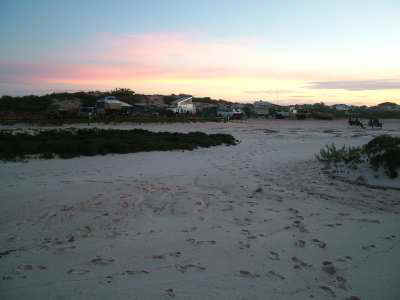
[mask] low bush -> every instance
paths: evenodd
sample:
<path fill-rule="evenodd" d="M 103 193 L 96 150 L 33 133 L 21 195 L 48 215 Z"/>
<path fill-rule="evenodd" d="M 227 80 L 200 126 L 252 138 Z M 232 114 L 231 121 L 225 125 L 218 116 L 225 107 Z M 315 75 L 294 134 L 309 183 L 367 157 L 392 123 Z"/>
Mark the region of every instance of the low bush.
<path fill-rule="evenodd" d="M 351 167 L 351 168 L 356 169 L 358 164 L 362 163 L 364 161 L 363 156 L 362 149 L 358 147 L 348 147 L 344 146 L 341 148 L 336 148 L 335 143 L 330 145 L 326 145 L 325 148 L 321 149 L 319 154 L 315 155 L 317 159 L 322 162 L 332 163 L 338 163 L 343 162 Z"/>
<path fill-rule="evenodd" d="M 59 117 L 51 118 L 45 115 L 41 115 L 29 116 L 21 115 L 1 116 L 0 114 L 0 125 L 11 125 L 24 122 L 32 124 L 45 125 L 52 125 L 59 126 L 65 124 L 77 124 L 81 123 L 85 124 L 90 123 L 103 123 L 107 124 L 114 123 L 167 123 L 212 122 L 219 122 L 220 120 L 215 117 L 196 116 L 190 115 L 175 115 L 169 116 L 139 115 L 125 116 L 121 115 L 109 116 L 96 116 L 90 119 L 84 116 L 77 116 L 73 117 L 71 116 L 64 118 Z"/>
<path fill-rule="evenodd" d="M 147 151 L 163 151 L 179 149 L 182 150 L 192 150 L 198 147 L 208 147 L 220 145 L 235 145 L 237 142 L 233 136 L 226 134 L 207 134 L 200 132 L 181 133 L 159 132 L 155 132 L 139 129 L 128 130 L 106 129 L 71 129 L 57 129 L 38 131 L 32 133 L 16 132 L 9 130 L 4 130 L 0 131 L 0 160 L 15 160 L 24 159 L 33 155 L 38 155 L 39 158 L 49 159 L 57 156 L 63 158 L 70 158 L 78 156 L 91 156 L 100 154 L 103 155 L 109 153 L 129 153 Z"/>
<path fill-rule="evenodd" d="M 375 138 L 365 145 L 364 144 L 363 150 L 365 154 L 366 154 L 371 165 L 375 170 L 382 166 L 389 177 L 396 178 L 398 175 L 397 169 L 400 169 L 400 137 L 394 137 L 387 135 L 382 135 Z"/>
<path fill-rule="evenodd" d="M 385 170 L 385 172 L 390 178 L 394 178 L 398 177 L 398 170 L 400 167 L 400 138 L 387 135 L 382 135 L 375 138 L 365 145 L 360 147 L 349 147 L 343 146 L 342 148 L 338 148 L 333 144 L 325 146 L 316 157 L 319 161 L 330 163 L 338 163 L 342 162 L 351 167 L 356 169 L 358 165 L 363 162 L 368 162 L 372 169 L 377 170 L 381 167 Z"/>

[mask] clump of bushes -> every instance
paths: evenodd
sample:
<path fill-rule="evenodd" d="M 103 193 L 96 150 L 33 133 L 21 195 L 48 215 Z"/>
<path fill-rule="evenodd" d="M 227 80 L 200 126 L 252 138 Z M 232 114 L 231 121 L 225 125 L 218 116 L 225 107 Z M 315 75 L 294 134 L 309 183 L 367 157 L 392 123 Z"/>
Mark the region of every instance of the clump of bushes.
<path fill-rule="evenodd" d="M 53 158 L 57 156 L 61 158 L 70 158 L 80 156 L 91 156 L 100 154 L 103 155 L 109 153 L 129 153 L 147 151 L 190 150 L 200 147 L 208 147 L 220 145 L 235 145 L 237 142 L 234 137 L 228 134 L 207 134 L 200 132 L 181 133 L 161 132 L 153 132 L 141 129 L 126 130 L 108 129 L 75 129 L 72 128 L 68 129 L 57 129 L 38 131 L 29 133 L 25 132 L 14 132 L 10 130 L 0 130 L 0 161 L 17 160 L 24 159 L 33 155 L 45 159 Z"/>
<path fill-rule="evenodd" d="M 320 162 L 333 163 L 337 164 L 342 162 L 354 169 L 360 164 L 364 162 L 368 162 L 372 169 L 377 170 L 381 167 L 385 170 L 385 172 L 390 178 L 394 178 L 398 177 L 398 170 L 400 167 L 400 137 L 393 137 L 389 135 L 382 135 L 375 138 L 365 145 L 358 147 L 349 147 L 343 146 L 342 148 L 338 148 L 333 144 L 325 146 L 316 157 Z"/>
<path fill-rule="evenodd" d="M 398 175 L 397 169 L 400 168 L 400 137 L 394 137 L 387 135 L 382 135 L 375 138 L 365 145 L 363 148 L 364 153 L 367 155 L 369 162 L 373 169 L 377 170 L 382 166 L 385 170 L 388 176 L 395 179 Z"/>
<path fill-rule="evenodd" d="M 220 120 L 216 117 L 176 115 L 167 116 L 165 115 L 139 115 L 125 116 L 121 115 L 103 116 L 98 116 L 88 119 L 88 117 L 80 116 L 53 117 L 41 115 L 13 114 L 6 116 L 2 116 L 0 113 L 0 125 L 12 125 L 21 122 L 26 122 L 31 124 L 46 125 L 46 126 L 51 125 L 59 126 L 65 124 L 77 124 L 81 123 L 85 124 L 90 123 L 103 123 L 107 124 L 112 123 L 167 123 L 214 122 L 219 122 Z"/>
<path fill-rule="evenodd" d="M 317 159 L 322 162 L 333 163 L 337 164 L 338 163 L 343 162 L 351 167 L 351 168 L 356 169 L 358 164 L 362 163 L 363 161 L 362 149 L 359 147 L 348 147 L 344 146 L 341 148 L 337 148 L 334 143 L 330 145 L 326 145 L 324 149 L 321 149 L 319 155 L 316 155 Z"/>

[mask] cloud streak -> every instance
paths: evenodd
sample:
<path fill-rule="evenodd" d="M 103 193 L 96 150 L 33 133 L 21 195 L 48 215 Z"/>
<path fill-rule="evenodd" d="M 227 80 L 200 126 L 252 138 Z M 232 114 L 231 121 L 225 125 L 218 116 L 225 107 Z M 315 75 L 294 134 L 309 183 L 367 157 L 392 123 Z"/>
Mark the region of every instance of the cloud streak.
<path fill-rule="evenodd" d="M 268 94 L 285 93 L 292 93 L 293 91 L 294 90 L 280 89 L 269 89 L 267 90 L 248 90 L 243 92 L 243 93 L 248 94 Z"/>
<path fill-rule="evenodd" d="M 338 81 L 332 81 L 312 82 L 308 88 L 315 89 L 341 89 L 349 91 L 358 91 L 377 90 L 400 89 L 400 80 L 388 79 L 379 79 L 375 80 L 360 80 Z"/>
<path fill-rule="evenodd" d="M 139 92 L 160 93 L 185 92 L 200 96 L 208 96 L 247 101 L 264 97 L 292 99 L 301 98 L 307 99 L 310 93 L 312 98 L 335 99 L 352 95 L 351 91 L 381 90 L 369 93 L 371 100 L 379 93 L 386 98 L 396 93 L 395 89 L 400 89 L 400 80 L 371 80 L 383 74 L 387 77 L 398 78 L 398 68 L 394 65 L 393 69 L 387 69 L 384 64 L 377 69 L 372 68 L 360 74 L 358 66 L 342 60 L 343 56 L 339 56 L 310 52 L 305 54 L 294 49 L 278 50 L 272 48 L 264 42 L 255 39 L 209 40 L 198 38 L 194 35 L 170 33 L 153 33 L 129 35 L 116 35 L 107 33 L 94 36 L 88 40 L 29 59 L 11 58 L 0 60 L 0 94 L 22 90 L 32 93 L 43 90 L 65 90 L 108 89 L 118 87 L 129 87 Z M 333 94 L 322 90 L 337 89 Z M 355 80 L 359 78 L 372 78 L 370 80 Z"/>
<path fill-rule="evenodd" d="M 318 72 L 310 72 L 285 66 L 278 62 L 285 60 L 280 58 L 279 53 L 265 51 L 257 40 L 245 40 L 241 39 L 228 41 L 202 40 L 186 35 L 171 33 L 150 33 L 148 34 L 126 35 L 100 34 L 92 40 L 81 45 L 70 46 L 67 52 L 61 51 L 56 52 L 52 55 L 33 61 L 0 61 L 0 81 L 5 82 L 23 82 L 47 84 L 64 82 L 70 84 L 80 84 L 89 85 L 97 83 L 108 83 L 135 81 L 179 79 L 208 80 L 233 77 L 238 78 L 265 78 L 277 80 L 300 79 L 315 80 L 320 77 Z M 248 94 L 258 94 L 257 90 L 252 91 L 250 85 Z M 261 92 L 269 92 L 267 84 L 267 89 Z"/>

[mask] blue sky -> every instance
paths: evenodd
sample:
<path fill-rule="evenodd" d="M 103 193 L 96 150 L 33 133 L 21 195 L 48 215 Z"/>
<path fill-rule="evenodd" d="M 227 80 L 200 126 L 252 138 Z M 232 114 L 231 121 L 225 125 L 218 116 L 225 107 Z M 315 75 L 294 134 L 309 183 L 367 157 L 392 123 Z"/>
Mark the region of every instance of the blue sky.
<path fill-rule="evenodd" d="M 312 82 L 324 82 L 330 80 L 349 80 L 353 82 L 369 80 L 388 80 L 395 85 L 400 78 L 399 65 L 395 56 L 396 51 L 400 52 L 400 1 L 358 1 L 311 1 L 170 1 L 120 1 L 90 0 L 84 1 L 2 0 L 0 14 L 0 67 L 0 94 L 21 92 L 28 92 L 34 84 L 44 90 L 64 88 L 71 89 L 109 88 L 119 83 L 105 80 L 91 83 L 87 80 L 82 80 L 83 84 L 72 83 L 71 78 L 66 78 L 65 83 L 59 77 L 54 85 L 47 75 L 45 80 L 28 80 L 29 76 L 16 85 L 6 73 L 21 74 L 21 64 L 42 64 L 41 73 L 46 73 L 46 64 L 60 63 L 60 71 L 64 70 L 63 62 L 90 64 L 98 63 L 99 68 L 110 65 L 110 61 L 104 58 L 108 52 L 121 57 L 117 49 L 107 49 L 107 39 L 113 42 L 127 36 L 137 38 L 125 47 L 135 48 L 132 42 L 142 41 L 143 37 L 172 36 L 176 44 L 194 45 L 195 49 L 205 49 L 214 53 L 215 57 L 223 57 L 215 48 L 222 44 L 229 44 L 233 52 L 238 53 L 231 63 L 236 65 L 241 59 L 240 54 L 254 54 L 268 74 L 259 75 L 259 70 L 254 70 L 259 84 L 268 85 L 267 89 L 285 89 L 284 80 L 288 89 L 306 94 L 303 87 Z M 177 84 L 176 76 L 177 70 L 168 69 L 175 76 L 171 83 L 159 85 L 160 80 L 172 79 L 163 68 L 163 77 L 154 72 L 154 92 L 166 92 L 185 87 L 191 92 L 210 90 L 210 95 L 240 99 L 247 96 L 242 92 L 226 93 L 226 88 L 216 89 L 200 87 L 207 81 L 191 82 L 190 86 Z M 273 76 L 274 72 L 283 73 L 307 73 L 311 71 L 307 66 L 301 69 L 302 62 L 312 62 L 311 57 L 316 57 L 316 64 L 320 64 L 321 79 L 310 76 L 289 77 Z M 150 79 L 146 77 L 146 85 L 129 73 L 126 78 L 121 78 L 120 84 L 139 82 L 136 88 L 150 93 Z M 370 95 L 395 97 L 398 90 L 392 88 L 384 94 L 382 88 L 377 95 L 376 89 L 370 91 Z M 242 83 L 253 78 L 250 71 L 246 69 Z M 357 52 L 356 63 L 346 59 L 346 52 L 351 56 Z M 193 64 L 193 70 L 199 68 L 190 56 L 185 62 Z M 231 62 L 227 60 L 219 68 L 229 69 Z M 310 101 L 319 97 L 310 88 Z M 354 93 L 349 98 L 360 98 L 366 95 Z M 234 69 L 246 67 L 246 59 Z M 278 67 L 273 63 L 267 63 L 270 59 L 281 63 Z M 223 82 L 234 76 L 227 73 Z M 339 101 L 340 95 L 336 95 L 331 101 Z M 348 71 L 351 78 L 345 77 L 347 63 Z M 363 64 L 366 68 L 365 75 L 360 69 Z M 133 62 L 128 68 L 139 68 Z M 336 63 L 331 65 L 324 63 L 329 60 Z M 155 57 L 154 61 L 160 61 L 161 57 Z M 184 64 L 180 58 L 176 64 Z M 156 41 L 153 47 L 160 47 Z M 288 80 L 303 82 L 297 84 Z M 374 78 L 374 70 L 379 76 Z M 269 97 L 261 94 L 253 96 Z"/>

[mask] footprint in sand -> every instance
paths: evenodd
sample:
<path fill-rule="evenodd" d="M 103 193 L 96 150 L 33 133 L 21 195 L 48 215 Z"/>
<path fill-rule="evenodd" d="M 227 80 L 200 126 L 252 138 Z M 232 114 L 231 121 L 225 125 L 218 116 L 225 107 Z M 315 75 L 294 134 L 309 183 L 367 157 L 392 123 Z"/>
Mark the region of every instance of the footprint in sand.
<path fill-rule="evenodd" d="M 233 211 L 234 209 L 235 208 L 231 205 L 227 205 L 227 206 L 221 209 L 221 211 L 225 212 L 229 211 Z"/>
<path fill-rule="evenodd" d="M 336 259 L 338 262 L 347 262 L 352 260 L 352 257 L 350 256 L 346 256 L 344 257 L 340 257 Z"/>
<path fill-rule="evenodd" d="M 252 224 L 252 220 L 251 219 L 246 217 L 247 218 L 245 218 L 242 220 L 238 218 L 234 218 L 234 223 L 235 221 L 236 225 L 243 226 L 247 226 Z"/>
<path fill-rule="evenodd" d="M 308 268 L 312 267 L 312 265 L 307 263 L 300 259 L 294 256 L 290 259 L 295 263 L 294 268 L 297 269 Z"/>
<path fill-rule="evenodd" d="M 147 274 L 151 273 L 150 272 L 146 270 L 134 270 L 136 271 L 131 270 L 127 270 L 126 272 L 125 270 L 125 274 L 132 275 Z"/>
<path fill-rule="evenodd" d="M 381 223 L 380 220 L 374 219 L 362 218 L 356 219 L 357 218 L 353 219 L 351 219 L 362 223 L 380 224 Z"/>
<path fill-rule="evenodd" d="M 307 243 L 303 240 L 299 240 L 295 241 L 295 246 L 297 247 L 304 248 L 306 244 Z"/>
<path fill-rule="evenodd" d="M 332 262 L 328 261 L 324 261 L 322 264 L 323 266 L 321 267 L 322 271 L 323 271 L 328 274 L 330 275 L 334 275 L 337 271 L 335 267 Z"/>
<path fill-rule="evenodd" d="M 389 235 L 385 237 L 384 238 L 384 239 L 389 240 L 393 240 L 397 237 L 394 235 Z"/>
<path fill-rule="evenodd" d="M 341 289 L 346 291 L 348 290 L 347 281 L 344 277 L 340 276 L 338 276 L 336 277 L 337 283 L 337 287 Z"/>
<path fill-rule="evenodd" d="M 165 290 L 166 295 L 172 298 L 176 297 L 175 296 L 175 293 L 173 289 L 170 288 L 170 289 Z"/>
<path fill-rule="evenodd" d="M 251 273 L 250 271 L 245 270 L 241 270 L 239 271 L 239 275 L 240 277 L 249 278 L 256 278 L 260 277 L 260 275 L 255 273 Z"/>
<path fill-rule="evenodd" d="M 190 227 L 189 229 L 185 229 L 181 231 L 187 233 L 189 232 L 192 232 L 197 230 L 197 227 L 195 226 Z"/>
<path fill-rule="evenodd" d="M 299 220 L 295 220 L 292 225 L 294 226 L 292 227 L 298 228 L 299 232 L 303 233 L 307 233 L 309 232 L 305 225 L 300 221 Z"/>
<path fill-rule="evenodd" d="M 289 208 L 288 211 L 294 214 L 298 214 L 300 212 L 298 210 L 293 208 Z"/>
<path fill-rule="evenodd" d="M 239 241 L 238 243 L 239 245 L 239 249 L 243 250 L 244 249 L 248 249 L 252 246 L 250 244 L 242 241 Z"/>
<path fill-rule="evenodd" d="M 272 270 L 270 271 L 266 274 L 267 276 L 268 277 L 275 280 L 285 280 L 285 277 L 282 275 Z"/>
<path fill-rule="evenodd" d="M 76 275 L 82 275 L 86 274 L 90 272 L 89 270 L 81 269 L 71 269 L 67 271 L 67 274 Z"/>
<path fill-rule="evenodd" d="M 269 251 L 269 259 L 274 260 L 280 260 L 280 257 L 278 253 L 273 251 Z"/>
<path fill-rule="evenodd" d="M 97 256 L 97 257 L 91 260 L 90 262 L 95 265 L 101 265 L 103 266 L 108 265 L 114 262 L 116 260 L 112 258 L 103 258 L 99 256 Z"/>
<path fill-rule="evenodd" d="M 258 205 L 258 202 L 253 201 L 249 201 L 247 202 L 250 207 L 254 207 L 254 206 Z"/>
<path fill-rule="evenodd" d="M 25 265 L 20 265 L 16 268 L 19 270 L 24 271 L 32 271 L 34 269 L 32 265 L 28 264 L 23 264 Z"/>
<path fill-rule="evenodd" d="M 170 253 L 169 252 L 169 256 L 176 257 L 176 258 L 180 257 L 182 253 L 178 251 Z"/>
<path fill-rule="evenodd" d="M 216 243 L 216 241 L 215 240 L 211 240 L 205 241 L 207 240 L 202 240 L 196 241 L 195 239 L 191 238 L 187 239 L 186 240 L 186 241 L 192 244 L 197 245 L 215 245 Z"/>
<path fill-rule="evenodd" d="M 315 238 L 313 239 L 312 240 L 313 244 L 318 246 L 319 248 L 324 249 L 327 245 L 326 243 Z"/>
<path fill-rule="evenodd" d="M 368 251 L 377 247 L 373 244 L 369 244 L 371 245 L 361 246 L 361 247 L 363 250 L 367 250 Z"/>
<path fill-rule="evenodd" d="M 330 287 L 326 286 L 319 286 L 320 288 L 321 289 L 326 292 L 329 296 L 334 297 L 336 297 L 336 295 L 332 289 Z"/>
<path fill-rule="evenodd" d="M 333 224 L 324 224 L 324 226 L 334 228 L 342 225 L 342 223 L 337 223 Z"/>
<path fill-rule="evenodd" d="M 182 273 L 186 273 L 188 270 L 192 269 L 196 271 L 202 271 L 206 270 L 206 267 L 204 267 L 199 264 L 195 265 L 196 264 L 190 264 L 182 265 L 176 264 L 175 266 L 176 270 L 177 270 Z"/>

